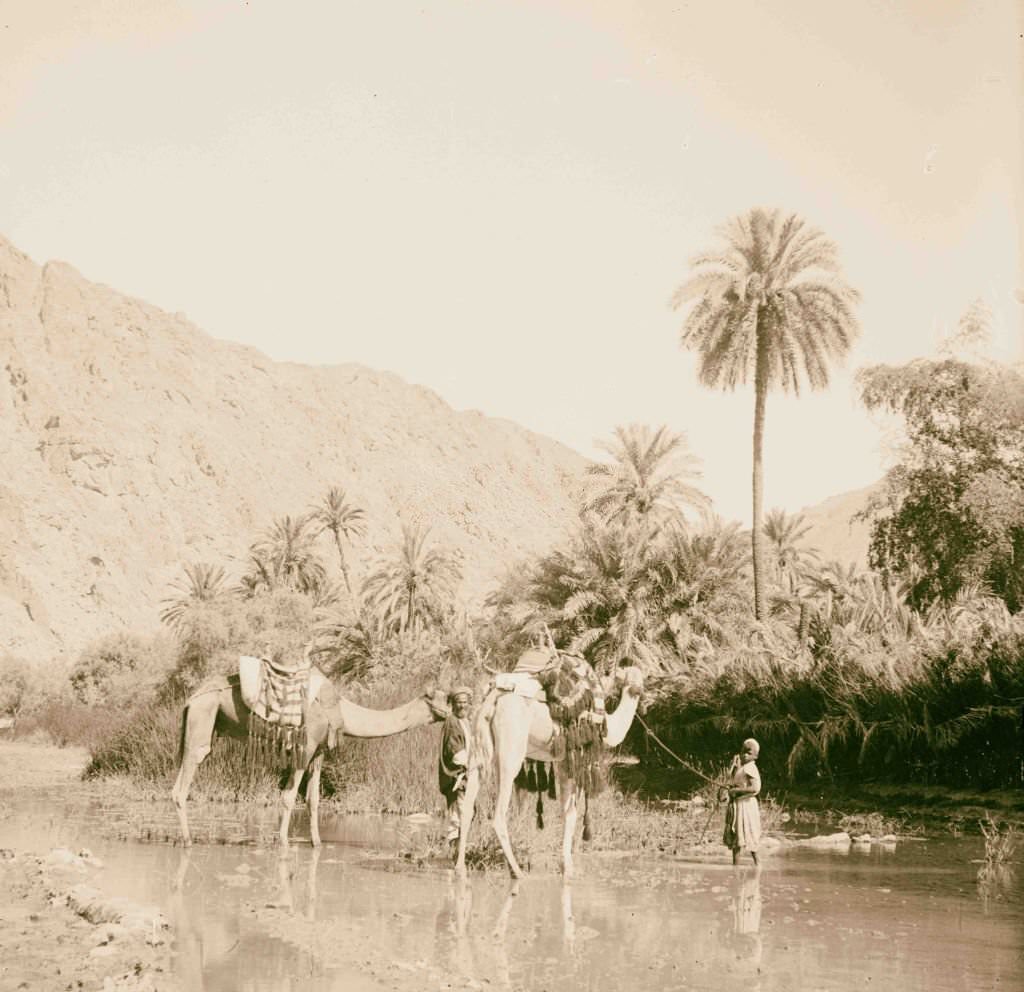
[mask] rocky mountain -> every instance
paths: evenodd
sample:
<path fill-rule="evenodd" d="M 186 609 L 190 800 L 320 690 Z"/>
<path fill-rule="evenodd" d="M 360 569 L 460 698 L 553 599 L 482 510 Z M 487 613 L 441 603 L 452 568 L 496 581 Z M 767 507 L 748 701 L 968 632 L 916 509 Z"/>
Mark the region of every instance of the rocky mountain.
<path fill-rule="evenodd" d="M 821 552 L 823 561 L 836 560 L 845 565 L 854 563 L 866 569 L 871 526 L 869 522 L 854 519 L 855 515 L 865 508 L 870 498 L 882 487 L 880 482 L 870 486 L 837 495 L 800 511 L 810 527 L 804 542 L 807 546 L 815 547 Z"/>
<path fill-rule="evenodd" d="M 401 521 L 416 518 L 429 525 L 436 540 L 463 552 L 466 599 L 478 602 L 497 573 L 526 553 L 549 548 L 568 528 L 585 459 L 557 442 L 473 411 L 455 411 L 430 390 L 360 366 L 310 367 L 273 362 L 253 349 L 213 339 L 183 318 L 93 283 L 62 262 L 38 265 L 0 237 L 0 651 L 38 660 L 70 656 L 95 637 L 119 629 L 155 629 L 161 600 L 187 561 L 221 564 L 237 579 L 243 571 L 249 544 L 279 516 L 300 514 L 337 484 L 367 513 L 369 532 L 354 554 L 365 562 L 397 541 Z"/>

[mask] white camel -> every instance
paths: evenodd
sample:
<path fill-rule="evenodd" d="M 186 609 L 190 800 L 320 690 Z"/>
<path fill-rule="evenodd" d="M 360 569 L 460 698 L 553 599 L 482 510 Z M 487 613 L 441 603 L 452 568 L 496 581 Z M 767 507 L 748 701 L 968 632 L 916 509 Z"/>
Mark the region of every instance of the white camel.
<path fill-rule="evenodd" d="M 414 727 L 444 720 L 448 714 L 446 695 L 441 689 L 432 690 L 394 709 L 376 710 L 362 707 L 338 695 L 331 684 L 325 680 L 318 697 L 307 706 L 306 750 L 300 767 L 293 768 L 281 794 L 282 812 L 279 833 L 280 846 L 287 850 L 289 822 L 304 771 L 308 773 L 306 796 L 309 813 L 311 842 L 315 848 L 321 845 L 318 818 L 321 770 L 326 741 L 333 726 L 339 733 L 358 738 L 377 738 L 395 735 Z M 183 710 L 179 751 L 180 767 L 172 792 L 179 819 L 184 845 L 192 844 L 185 807 L 196 770 L 211 750 L 214 733 L 244 739 L 248 733 L 250 713 L 236 680 L 228 683 L 222 678 L 203 686 L 188 699 Z"/>
<path fill-rule="evenodd" d="M 508 831 L 507 814 L 515 780 L 526 758 L 555 763 L 563 817 L 562 864 L 564 877 L 571 877 L 573 872 L 572 858 L 579 802 L 585 795 L 583 788 L 569 778 L 564 761 L 557 760 L 550 747 L 556 729 L 547 704 L 515 693 L 492 688 L 483 702 L 477 717 L 470 766 L 468 773 L 455 866 L 456 874 L 465 874 L 465 849 L 481 779 L 493 759 L 497 764 L 498 780 L 493 827 L 513 876 L 520 879 L 523 873 L 513 853 Z M 621 698 L 614 711 L 607 714 L 603 739 L 605 746 L 614 747 L 622 742 L 636 714 L 643 686 L 643 675 L 637 667 L 617 669 L 615 679 L 622 684 Z"/>

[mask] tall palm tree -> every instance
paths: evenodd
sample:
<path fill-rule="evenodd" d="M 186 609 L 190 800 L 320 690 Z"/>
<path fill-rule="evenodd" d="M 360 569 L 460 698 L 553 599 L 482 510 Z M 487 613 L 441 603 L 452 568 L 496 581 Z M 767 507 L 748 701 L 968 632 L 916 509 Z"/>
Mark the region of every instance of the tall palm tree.
<path fill-rule="evenodd" d="M 403 524 L 401 542 L 396 556 L 381 561 L 363 582 L 363 597 L 376 610 L 384 627 L 392 631 L 411 630 L 437 619 L 453 601 L 462 573 L 458 557 L 446 549 L 429 546 L 429 528 L 418 525 Z"/>
<path fill-rule="evenodd" d="M 684 505 L 704 511 L 711 505 L 708 497 L 688 481 L 699 478 L 698 459 L 688 451 L 683 434 L 671 434 L 664 425 L 655 430 L 643 424 L 615 428 L 613 442 L 599 442 L 599 447 L 612 456 L 613 462 L 589 465 L 586 473 L 592 481 L 582 508 L 585 512 L 594 512 L 606 522 L 628 524 L 640 522 L 653 524 L 679 518 Z"/>
<path fill-rule="evenodd" d="M 171 583 L 176 595 L 163 599 L 164 608 L 160 614 L 161 621 L 176 631 L 180 630 L 190 610 L 195 604 L 212 602 L 227 593 L 225 572 L 222 567 L 200 562 L 183 566 L 184 576 Z"/>
<path fill-rule="evenodd" d="M 242 586 L 251 592 L 261 589 L 289 588 L 304 594 L 319 595 L 328 584 L 326 570 L 316 551 L 315 535 L 309 515 L 295 518 L 287 515 L 278 519 L 250 549 L 251 573 L 242 580 Z"/>
<path fill-rule="evenodd" d="M 680 343 L 699 353 L 699 378 L 704 385 L 730 390 L 753 379 L 755 397 L 754 410 L 752 492 L 753 497 L 752 540 L 756 618 L 766 618 L 763 517 L 763 443 L 767 392 L 774 387 L 798 394 L 803 379 L 814 389 L 828 385 L 830 363 L 845 355 L 859 331 L 853 309 L 859 295 L 842 280 L 836 245 L 794 214 L 784 217 L 779 211 L 756 208 L 729 221 L 722 231 L 724 247 L 693 259 L 693 276 L 671 297 L 673 310 L 693 304 L 684 321 Z"/>
<path fill-rule="evenodd" d="M 326 531 L 331 533 L 338 553 L 340 566 L 346 589 L 350 595 L 352 591 L 349 573 L 343 543 L 365 535 L 365 511 L 349 502 L 345 489 L 338 487 L 331 487 L 321 502 L 311 512 L 312 520 L 321 527 L 319 533 Z"/>

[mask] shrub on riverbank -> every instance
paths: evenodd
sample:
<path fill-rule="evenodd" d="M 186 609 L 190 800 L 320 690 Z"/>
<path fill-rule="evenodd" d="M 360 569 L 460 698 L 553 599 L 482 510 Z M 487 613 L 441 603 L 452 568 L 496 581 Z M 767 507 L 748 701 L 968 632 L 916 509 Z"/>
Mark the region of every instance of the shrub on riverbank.
<path fill-rule="evenodd" d="M 968 632 L 954 630 L 942 637 L 923 638 L 886 651 L 873 644 L 858 652 L 845 647 L 819 659 L 723 662 L 715 672 L 664 684 L 646 720 L 669 747 L 688 760 L 723 760 L 748 735 L 761 741 L 760 769 L 767 781 L 796 784 L 869 781 L 904 782 L 978 788 L 1016 787 L 1021 783 L 1022 711 L 1024 704 L 1024 619 L 1010 617 L 999 631 L 984 623 Z"/>

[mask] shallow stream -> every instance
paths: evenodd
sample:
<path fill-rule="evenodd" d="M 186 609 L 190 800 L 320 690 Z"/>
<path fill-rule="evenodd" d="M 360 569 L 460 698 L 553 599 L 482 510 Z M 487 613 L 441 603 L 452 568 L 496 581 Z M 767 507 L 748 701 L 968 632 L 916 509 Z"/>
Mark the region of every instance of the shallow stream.
<path fill-rule="evenodd" d="M 89 850 L 106 864 L 100 882 L 106 891 L 161 906 L 175 928 L 175 965 L 187 988 L 209 992 L 373 992 L 380 989 L 649 990 L 902 990 L 906 991 L 1024 989 L 1024 903 L 1018 878 L 1002 877 L 980 888 L 977 879 L 982 839 L 946 837 L 843 849 L 785 848 L 766 855 L 761 870 L 729 865 L 723 848 L 704 861 L 666 857 L 581 855 L 578 878 L 568 886 L 555 874 L 530 875 L 515 887 L 503 872 L 474 872 L 460 884 L 441 863 L 420 863 L 397 856 L 415 840 L 416 823 L 399 818 L 322 816 L 323 848 L 317 853 L 300 840 L 284 858 L 274 846 L 201 842 L 189 852 L 165 842 L 140 842 L 116 825 L 131 819 L 138 837 L 138 814 L 73 794 L 16 800 L 0 823 L 0 846 L 41 851 L 57 846 Z M 273 836 L 276 813 L 260 809 L 233 823 L 221 841 Z M 154 820 L 167 825 L 167 810 L 151 810 Z M 309 836 L 297 813 L 295 836 Z"/>

